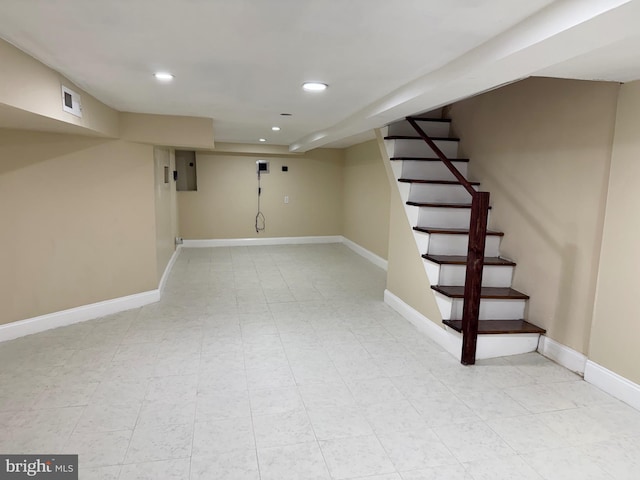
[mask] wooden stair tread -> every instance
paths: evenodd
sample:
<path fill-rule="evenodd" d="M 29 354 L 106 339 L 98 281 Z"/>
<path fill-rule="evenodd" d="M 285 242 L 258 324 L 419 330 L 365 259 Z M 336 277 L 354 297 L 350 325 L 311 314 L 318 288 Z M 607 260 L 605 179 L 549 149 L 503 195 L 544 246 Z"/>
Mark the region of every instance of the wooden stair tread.
<path fill-rule="evenodd" d="M 469 229 L 447 228 L 438 228 L 426 227 L 414 226 L 413 230 L 425 233 L 432 234 L 438 234 L 461 235 L 469 235 Z M 504 236 L 504 233 L 499 231 L 487 230 L 487 235 L 496 236 Z"/>
<path fill-rule="evenodd" d="M 481 298 L 488 299 L 522 300 L 526 300 L 530 298 L 528 295 L 508 287 L 482 287 L 481 292 Z M 464 298 L 464 286 L 443 286 L 435 285 L 430 288 L 450 298 Z"/>
<path fill-rule="evenodd" d="M 468 203 L 451 203 L 429 202 L 421 202 L 407 201 L 406 204 L 412 206 L 424 207 L 445 208 L 466 208 L 470 209 L 472 204 Z M 491 209 L 491 206 L 488 207 Z"/>
<path fill-rule="evenodd" d="M 428 180 L 420 179 L 400 178 L 397 182 L 408 183 L 412 183 L 442 185 L 461 185 L 460 181 L 438 180 Z M 480 185 L 480 182 L 469 182 L 470 184 L 475 185 Z"/>
<path fill-rule="evenodd" d="M 417 140 L 424 141 L 423 137 L 411 135 L 391 135 L 383 138 L 386 140 Z M 459 142 L 461 139 L 454 137 L 428 137 L 433 141 L 450 141 Z"/>
<path fill-rule="evenodd" d="M 467 261 L 467 256 L 461 255 L 436 255 L 424 254 L 421 256 L 425 259 L 441 265 L 466 265 Z M 516 264 L 509 260 L 498 257 L 484 257 L 484 265 L 503 266 L 515 266 Z"/>
<path fill-rule="evenodd" d="M 509 334 L 528 333 L 543 334 L 547 331 L 524 320 L 520 319 L 518 320 L 479 320 L 478 325 L 478 334 Z M 448 326 L 459 332 L 462 332 L 462 320 L 443 320 L 443 323 Z"/>
<path fill-rule="evenodd" d="M 451 119 L 438 118 L 420 117 L 411 117 L 413 120 L 418 121 L 438 122 L 445 123 L 451 123 Z"/>
<path fill-rule="evenodd" d="M 406 161 L 404 160 L 413 161 L 417 161 L 438 162 L 442 162 L 441 158 L 431 157 L 424 157 L 402 156 L 392 157 L 389 159 L 392 161 Z M 469 158 L 451 158 L 450 161 L 453 162 L 469 162 Z"/>

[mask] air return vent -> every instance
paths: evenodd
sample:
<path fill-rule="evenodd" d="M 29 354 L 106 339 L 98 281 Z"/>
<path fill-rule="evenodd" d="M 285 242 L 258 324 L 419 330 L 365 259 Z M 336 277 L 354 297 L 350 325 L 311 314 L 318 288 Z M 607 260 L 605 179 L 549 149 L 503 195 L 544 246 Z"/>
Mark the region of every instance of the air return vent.
<path fill-rule="evenodd" d="M 81 99 L 80 94 L 62 85 L 62 103 L 63 111 L 70 113 L 78 117 L 82 117 L 82 110 Z"/>

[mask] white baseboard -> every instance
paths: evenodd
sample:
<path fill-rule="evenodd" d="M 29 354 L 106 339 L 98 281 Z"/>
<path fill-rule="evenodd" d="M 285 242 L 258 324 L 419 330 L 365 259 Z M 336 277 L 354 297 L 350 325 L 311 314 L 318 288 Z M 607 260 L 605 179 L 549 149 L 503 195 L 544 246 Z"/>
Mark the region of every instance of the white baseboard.
<path fill-rule="evenodd" d="M 438 325 L 416 310 L 390 291 L 385 288 L 384 295 L 384 302 L 396 311 L 404 318 L 414 325 L 417 329 L 426 335 L 454 356 L 459 356 L 460 352 L 458 346 L 452 341 L 453 337 L 448 334 L 446 330 Z"/>
<path fill-rule="evenodd" d="M 303 237 L 275 237 L 253 238 L 223 239 L 208 239 L 196 240 L 184 239 L 182 246 L 185 248 L 199 248 L 222 247 L 247 246 L 265 246 L 303 244 L 315 244 L 342 243 L 377 266 L 386 270 L 388 262 L 384 259 L 356 243 L 342 236 L 307 236 Z"/>
<path fill-rule="evenodd" d="M 352 250 L 368 260 L 375 265 L 385 270 L 385 272 L 388 268 L 388 261 L 370 251 L 358 244 L 342 236 L 342 243 L 343 243 Z"/>
<path fill-rule="evenodd" d="M 343 243 L 343 236 L 314 236 L 292 237 L 271 237 L 253 238 L 225 239 L 183 240 L 183 247 L 192 248 L 220 247 L 235 246 L 273 245 L 310 244 Z"/>
<path fill-rule="evenodd" d="M 590 360 L 584 355 L 576 351 L 545 336 L 542 336 L 538 349 L 539 353 L 553 360 L 568 369 L 577 373 L 584 375 L 584 380 L 616 398 L 639 410 L 640 410 L 640 385 L 639 385 L 600 365 Z"/>
<path fill-rule="evenodd" d="M 52 329 L 77 323 L 136 308 L 156 302 L 160 299 L 160 290 L 149 291 L 104 301 L 43 315 L 2 325 L 0 325 L 0 342 L 6 341 Z"/>
<path fill-rule="evenodd" d="M 458 332 L 447 327 L 442 328 L 389 291 L 385 289 L 384 296 L 384 301 L 417 328 L 455 357 L 460 360 L 462 348 L 462 335 Z M 479 335 L 477 342 L 476 359 L 479 360 L 526 353 L 535 351 L 538 343 L 538 335 L 518 334 L 511 335 Z"/>
<path fill-rule="evenodd" d="M 171 257 L 166 267 L 160 280 L 158 289 L 161 295 L 163 294 L 166 282 L 173 267 L 180 253 L 182 246 L 178 245 Z"/>
<path fill-rule="evenodd" d="M 180 252 L 180 247 L 173 254 L 167 265 L 159 283 L 158 289 L 94 303 L 18 321 L 0 325 L 0 342 L 2 342 L 37 333 L 94 319 L 128 310 L 138 308 L 159 301 L 163 291 L 170 272 Z"/>
<path fill-rule="evenodd" d="M 571 348 L 553 340 L 546 336 L 541 336 L 538 348 L 538 352 L 559 364 L 572 371 L 580 374 L 584 374 L 587 361 L 587 357 Z"/>
<path fill-rule="evenodd" d="M 621 376 L 590 360 L 587 360 L 584 375 L 584 379 L 607 393 L 640 411 L 640 385 L 637 384 Z"/>

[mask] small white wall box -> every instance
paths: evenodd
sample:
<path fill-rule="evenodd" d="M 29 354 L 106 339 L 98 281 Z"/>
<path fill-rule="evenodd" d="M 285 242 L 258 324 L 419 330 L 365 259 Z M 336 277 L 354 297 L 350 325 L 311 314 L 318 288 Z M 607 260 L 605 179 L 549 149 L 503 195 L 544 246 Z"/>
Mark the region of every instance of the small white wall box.
<path fill-rule="evenodd" d="M 62 85 L 62 97 L 63 111 L 70 113 L 78 117 L 82 117 L 82 110 L 81 99 L 80 94 Z"/>

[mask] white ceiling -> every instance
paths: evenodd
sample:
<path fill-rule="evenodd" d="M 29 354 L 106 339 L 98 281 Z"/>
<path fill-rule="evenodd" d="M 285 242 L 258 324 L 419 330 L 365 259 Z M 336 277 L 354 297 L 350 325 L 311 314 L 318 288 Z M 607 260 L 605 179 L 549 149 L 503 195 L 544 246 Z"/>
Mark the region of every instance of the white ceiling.
<path fill-rule="evenodd" d="M 271 144 L 290 145 L 292 150 L 304 150 L 324 145 L 344 146 L 367 137 L 367 131 L 404 115 L 426 110 L 531 74 L 626 81 L 640 77 L 640 61 L 627 48 L 633 43 L 639 17 L 629 26 L 629 14 L 638 14 L 638 0 L 319 0 L 0 0 L 0 36 L 58 71 L 107 104 L 121 111 L 213 117 L 216 142 L 256 143 L 261 136 Z M 307 79 L 330 83 L 330 88 L 322 94 L 307 94 L 299 88 Z M 156 70 L 171 71 L 177 78 L 170 84 L 159 84 L 151 75 Z M 281 132 L 271 132 L 271 125 L 280 125 Z M 592 30 L 603 22 L 595 37 Z M 281 117 L 279 113 L 292 113 L 293 117 Z"/>

